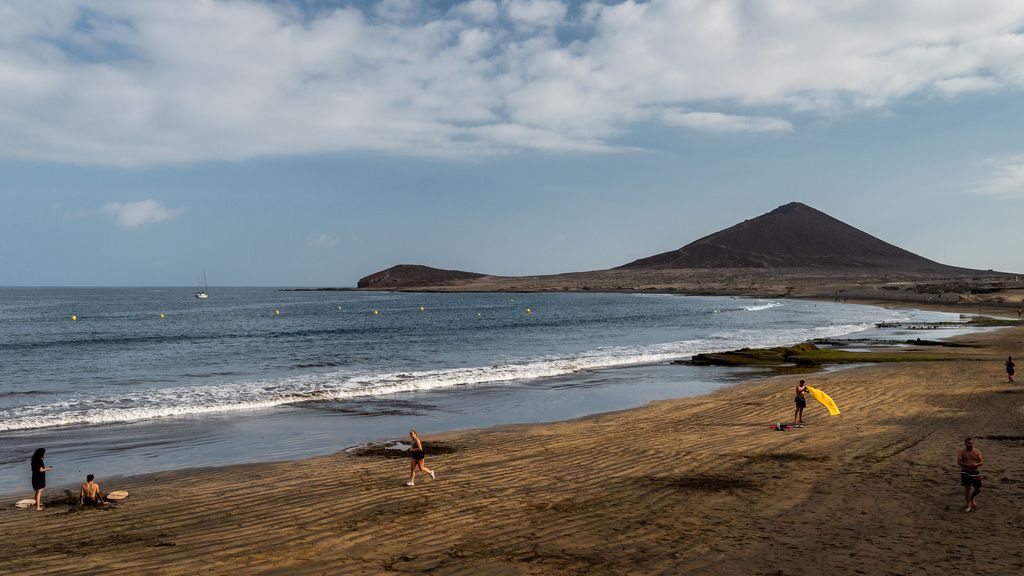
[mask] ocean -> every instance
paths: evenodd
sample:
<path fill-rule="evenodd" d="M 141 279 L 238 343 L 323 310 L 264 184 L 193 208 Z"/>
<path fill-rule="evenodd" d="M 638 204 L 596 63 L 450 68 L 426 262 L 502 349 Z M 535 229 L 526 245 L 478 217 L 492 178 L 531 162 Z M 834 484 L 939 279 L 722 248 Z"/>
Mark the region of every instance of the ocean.
<path fill-rule="evenodd" d="M 286 291 L 270 288 L 211 288 L 209 300 L 197 300 L 189 288 L 0 288 L 0 494 L 28 491 L 28 458 L 36 447 L 46 447 L 50 486 L 76 483 L 87 472 L 106 477 L 189 467 L 297 458 L 327 454 L 368 441 L 402 437 L 413 425 L 423 433 L 509 423 L 554 421 L 638 406 L 653 400 L 703 394 L 750 375 L 750 371 L 673 365 L 669 362 L 703 352 L 798 343 L 813 338 L 869 335 L 876 322 L 957 320 L 958 315 L 823 302 L 647 294 L 466 293 L 446 294 Z"/>

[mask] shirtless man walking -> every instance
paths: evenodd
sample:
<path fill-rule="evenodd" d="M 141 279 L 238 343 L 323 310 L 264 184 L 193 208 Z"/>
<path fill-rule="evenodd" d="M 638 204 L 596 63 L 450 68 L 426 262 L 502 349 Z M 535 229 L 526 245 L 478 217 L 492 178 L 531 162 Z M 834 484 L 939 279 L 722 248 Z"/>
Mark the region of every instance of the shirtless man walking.
<path fill-rule="evenodd" d="M 972 439 L 969 437 L 964 440 L 965 447 L 958 452 L 957 463 L 960 468 L 961 482 L 964 488 L 965 505 L 964 512 L 969 512 L 977 508 L 975 498 L 980 494 L 982 477 L 979 469 L 984 463 L 981 451 L 974 447 Z"/>

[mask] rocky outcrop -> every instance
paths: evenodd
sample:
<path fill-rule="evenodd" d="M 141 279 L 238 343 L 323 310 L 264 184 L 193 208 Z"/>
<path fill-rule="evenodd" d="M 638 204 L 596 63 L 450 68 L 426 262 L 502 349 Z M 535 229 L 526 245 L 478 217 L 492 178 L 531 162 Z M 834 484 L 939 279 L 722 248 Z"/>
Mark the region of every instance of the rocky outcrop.
<path fill-rule="evenodd" d="M 420 288 L 436 286 L 451 286 L 481 278 L 487 275 L 461 271 L 440 269 L 419 265 L 398 265 L 359 279 L 357 286 L 360 289 L 378 290 L 399 289 L 414 287 Z"/>

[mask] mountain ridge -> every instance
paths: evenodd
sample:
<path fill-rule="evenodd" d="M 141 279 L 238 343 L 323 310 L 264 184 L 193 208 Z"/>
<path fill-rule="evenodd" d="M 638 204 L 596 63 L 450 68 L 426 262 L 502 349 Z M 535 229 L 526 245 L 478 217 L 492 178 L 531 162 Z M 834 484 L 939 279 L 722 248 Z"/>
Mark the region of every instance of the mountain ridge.
<path fill-rule="evenodd" d="M 791 202 L 762 215 L 700 238 L 678 249 L 639 259 L 614 269 L 628 270 L 642 268 L 665 269 L 705 268 L 854 268 L 897 269 L 939 272 L 943 271 L 966 270 L 938 263 L 886 242 L 800 202 Z"/>
<path fill-rule="evenodd" d="M 769 212 L 698 239 L 681 248 L 640 259 L 611 269 L 532 276 L 499 276 L 402 264 L 360 279 L 357 290 L 521 292 L 624 291 L 652 291 L 697 294 L 832 297 L 858 297 L 866 299 L 888 299 L 899 291 L 899 299 L 918 299 L 924 302 L 974 293 L 994 293 L 1011 284 L 1024 286 L 1014 274 L 956 267 L 938 263 L 888 243 L 800 202 L 790 202 Z"/>

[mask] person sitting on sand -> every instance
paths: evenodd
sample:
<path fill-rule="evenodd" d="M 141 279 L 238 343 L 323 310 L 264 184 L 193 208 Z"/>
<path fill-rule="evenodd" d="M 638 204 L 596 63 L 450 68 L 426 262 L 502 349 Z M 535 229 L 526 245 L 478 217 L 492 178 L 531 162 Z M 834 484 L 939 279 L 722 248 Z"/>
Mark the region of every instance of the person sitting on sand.
<path fill-rule="evenodd" d="M 804 380 L 800 380 L 796 388 L 794 420 L 793 420 L 794 424 L 803 423 L 802 417 L 803 411 L 806 406 L 806 400 L 805 395 L 808 391 Z"/>
<path fill-rule="evenodd" d="M 429 474 L 431 479 L 435 479 L 435 472 L 425 467 L 425 455 L 421 441 L 415 429 L 412 429 L 409 434 L 412 445 L 410 449 L 410 455 L 412 460 L 410 470 L 410 477 L 405 486 L 414 486 L 414 482 L 417 469 Z"/>
<path fill-rule="evenodd" d="M 46 467 L 43 461 L 43 457 L 45 453 L 45 448 L 38 448 L 34 453 L 31 459 L 32 486 L 35 492 L 35 504 L 37 512 L 43 510 L 45 507 L 41 505 L 41 499 L 46 484 L 45 477 L 46 472 L 52 470 L 52 467 Z"/>
<path fill-rule="evenodd" d="M 94 482 L 94 475 L 90 474 L 86 476 L 86 482 L 82 485 L 79 498 L 79 505 L 103 506 L 107 504 L 102 497 L 98 483 Z"/>
<path fill-rule="evenodd" d="M 1014 383 L 1015 364 L 1012 358 L 1012 356 L 1008 356 L 1005 366 L 1006 372 L 1008 376 L 1009 383 Z"/>
<path fill-rule="evenodd" d="M 980 492 L 982 476 L 979 469 L 984 464 L 982 453 L 974 447 L 972 438 L 968 437 L 964 441 L 965 447 L 958 452 L 957 463 L 960 468 L 961 481 L 964 488 L 965 504 L 964 512 L 969 512 L 977 508 L 976 498 Z"/>

